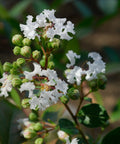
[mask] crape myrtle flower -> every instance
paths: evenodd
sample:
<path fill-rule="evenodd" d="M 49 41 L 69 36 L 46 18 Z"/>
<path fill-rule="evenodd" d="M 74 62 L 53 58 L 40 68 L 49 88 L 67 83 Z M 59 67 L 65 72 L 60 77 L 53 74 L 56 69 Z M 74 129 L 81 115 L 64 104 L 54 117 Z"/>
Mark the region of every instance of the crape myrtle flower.
<path fill-rule="evenodd" d="M 31 109 L 35 109 L 37 106 L 40 110 L 44 110 L 51 105 L 57 103 L 57 100 L 58 102 L 60 96 L 65 95 L 67 93 L 68 85 L 66 82 L 58 78 L 56 71 L 48 69 L 46 70 L 42 70 L 40 65 L 36 63 L 33 63 L 34 67 L 34 70 L 32 72 L 24 71 L 25 78 L 31 81 L 36 76 L 40 78 L 41 77 L 45 77 L 43 78 L 48 79 L 42 84 L 41 82 L 40 95 L 38 96 L 37 97 L 34 93 L 34 91 L 36 88 L 35 84 L 32 82 L 27 82 L 22 84 L 20 88 L 20 91 L 29 91 L 29 93 L 28 97 L 30 98 L 29 103 L 30 103 L 30 107 Z M 43 89 L 42 87 L 43 85 Z"/>
<path fill-rule="evenodd" d="M 98 53 L 94 52 L 90 52 L 88 55 L 88 57 L 93 59 L 93 62 L 89 61 L 87 62 L 88 68 L 88 70 L 85 70 L 81 67 L 77 66 L 75 66 L 71 69 L 67 69 L 65 72 L 66 77 L 68 82 L 72 84 L 74 84 L 76 82 L 77 85 L 80 85 L 81 84 L 82 76 L 84 75 L 86 80 L 91 81 L 89 80 L 97 79 L 97 75 L 100 73 L 104 73 L 105 71 L 105 64 L 102 59 L 102 58 Z M 68 51 L 68 53 L 66 55 L 70 61 L 70 64 L 67 64 L 66 67 L 69 68 L 69 67 L 74 65 L 75 63 L 75 58 L 80 58 L 80 56 L 75 53 L 71 51 Z"/>
<path fill-rule="evenodd" d="M 55 14 L 55 10 L 44 10 L 43 12 L 36 16 L 36 18 L 34 22 L 33 21 L 33 16 L 29 15 L 27 17 L 26 25 L 22 24 L 20 24 L 21 31 L 23 31 L 24 36 L 30 39 L 32 39 L 34 40 L 37 36 L 40 41 L 40 37 L 44 35 L 43 34 L 48 37 L 51 42 L 56 35 L 59 36 L 60 40 L 61 39 L 69 40 L 73 38 L 67 33 L 70 33 L 75 34 L 74 28 L 74 24 L 70 21 L 67 21 L 66 18 L 56 18 L 54 14 Z"/>
<path fill-rule="evenodd" d="M 72 141 L 70 143 L 69 137 L 69 135 L 66 139 L 66 144 L 78 144 L 78 139 L 76 138 L 72 139 Z"/>
<path fill-rule="evenodd" d="M 5 97 L 9 96 L 8 91 L 9 93 L 12 89 L 12 87 L 11 80 L 8 79 L 8 75 L 5 73 L 3 73 L 3 77 L 0 79 L 0 83 L 2 83 L 2 86 L 0 88 L 0 96 L 5 96 Z"/>

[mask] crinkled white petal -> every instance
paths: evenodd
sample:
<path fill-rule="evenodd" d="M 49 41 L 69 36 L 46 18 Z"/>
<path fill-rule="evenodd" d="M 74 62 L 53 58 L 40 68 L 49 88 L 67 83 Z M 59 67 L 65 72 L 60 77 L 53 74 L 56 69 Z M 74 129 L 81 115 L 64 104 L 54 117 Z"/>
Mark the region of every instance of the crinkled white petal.
<path fill-rule="evenodd" d="M 69 137 L 69 135 L 66 139 L 66 144 L 78 144 L 78 141 L 80 141 L 76 138 L 74 138 L 70 143 Z"/>
<path fill-rule="evenodd" d="M 68 58 L 70 62 L 70 64 L 67 64 L 66 67 L 68 68 L 74 65 L 75 63 L 75 58 L 79 59 L 80 57 L 80 55 L 78 55 L 71 50 L 69 51 L 68 52 L 66 55 Z"/>
<path fill-rule="evenodd" d="M 0 91 L 0 96 L 5 96 L 5 97 L 9 96 L 8 93 L 9 92 L 13 89 L 12 88 L 11 80 L 8 79 L 8 75 L 4 73 L 3 72 L 3 76 L 0 80 L 0 83 L 2 83 L 2 85 L 0 89 L 1 93 Z"/>

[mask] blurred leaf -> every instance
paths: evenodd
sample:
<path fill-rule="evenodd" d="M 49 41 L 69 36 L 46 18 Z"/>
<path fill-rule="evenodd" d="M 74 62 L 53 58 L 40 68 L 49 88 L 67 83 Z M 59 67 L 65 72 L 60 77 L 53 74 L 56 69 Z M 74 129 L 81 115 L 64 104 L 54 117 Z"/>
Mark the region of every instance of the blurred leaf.
<path fill-rule="evenodd" d="M 88 104 L 82 107 L 82 108 L 79 112 L 78 116 L 79 122 L 88 127 L 94 128 L 97 127 L 103 127 L 107 124 L 109 117 L 105 109 L 105 108 L 98 104 Z"/>
<path fill-rule="evenodd" d="M 60 130 L 61 130 L 71 135 L 74 135 L 79 133 L 78 129 L 76 128 L 72 121 L 71 121 L 67 119 L 60 119 L 59 122 Z"/>
<path fill-rule="evenodd" d="M 110 117 L 112 122 L 114 122 L 120 120 L 120 99 L 115 106 Z"/>
<path fill-rule="evenodd" d="M 103 139 L 101 144 L 120 144 L 120 127 L 117 128 L 108 133 Z"/>
<path fill-rule="evenodd" d="M 99 0 L 97 1 L 98 5 L 102 11 L 106 14 L 111 14 L 117 11 L 118 5 L 118 0 Z"/>
<path fill-rule="evenodd" d="M 5 19 L 9 17 L 9 13 L 0 3 L 0 19 Z"/>
<path fill-rule="evenodd" d="M 43 112 L 42 116 L 41 116 L 44 121 L 49 121 L 49 120 L 54 122 L 58 122 L 57 121 L 61 116 L 65 110 L 65 109 L 62 104 L 55 104 L 57 105 L 53 105 L 49 107 Z"/>
<path fill-rule="evenodd" d="M 55 9 L 59 7 L 65 0 L 54 0 L 52 3 L 51 8 Z"/>
<path fill-rule="evenodd" d="M 3 71 L 3 67 L 1 61 L 0 62 L 0 77 L 2 77 Z"/>
<path fill-rule="evenodd" d="M 85 17 L 91 17 L 93 15 L 92 12 L 88 6 L 83 2 L 78 0 L 74 0 L 73 2 L 76 7 L 81 14 Z"/>
<path fill-rule="evenodd" d="M 17 120 L 22 113 L 20 110 L 13 105 L 7 101 L 5 100 L 1 100 L 0 103 L 0 135 L 1 143 L 4 144 L 17 144 L 22 142 L 23 138 L 20 137 L 20 133 L 17 127 L 18 125 Z"/>
<path fill-rule="evenodd" d="M 34 8 L 37 14 L 38 14 L 44 10 L 45 9 L 49 9 L 49 7 L 47 3 L 45 1 L 41 0 L 35 0 L 33 3 Z"/>
<path fill-rule="evenodd" d="M 92 99 L 88 97 L 85 97 L 84 100 L 88 102 L 92 103 Z"/>
<path fill-rule="evenodd" d="M 17 18 L 20 14 L 21 15 L 32 2 L 34 0 L 23 0 L 21 1 L 14 6 L 10 11 L 9 13 L 11 17 Z"/>
<path fill-rule="evenodd" d="M 17 107 L 18 106 L 20 109 L 21 107 L 21 102 L 20 97 L 16 90 L 13 88 L 10 93 L 10 95 L 14 101 Z"/>
<path fill-rule="evenodd" d="M 92 94 L 94 95 L 96 100 L 99 104 L 103 106 L 103 102 L 102 97 L 99 91 L 97 91 Z"/>
<path fill-rule="evenodd" d="M 110 63 L 106 64 L 106 74 L 112 74 L 119 73 L 120 71 L 120 62 L 118 63 Z"/>

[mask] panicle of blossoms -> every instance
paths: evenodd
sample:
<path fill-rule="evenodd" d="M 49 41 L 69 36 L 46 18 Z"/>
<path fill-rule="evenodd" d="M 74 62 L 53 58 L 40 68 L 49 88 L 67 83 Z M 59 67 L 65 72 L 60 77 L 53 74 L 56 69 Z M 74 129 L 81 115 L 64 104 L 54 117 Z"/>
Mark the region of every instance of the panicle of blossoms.
<path fill-rule="evenodd" d="M 8 79 L 8 75 L 5 73 L 3 73 L 3 77 L 0 79 L 0 83 L 2 83 L 2 86 L 0 88 L 0 96 L 5 96 L 5 97 L 9 96 L 8 91 L 9 93 L 12 89 L 12 87 L 11 80 Z"/>
<path fill-rule="evenodd" d="M 38 37 L 39 41 L 40 39 L 43 35 L 44 35 L 52 41 L 53 39 L 56 35 L 60 37 L 60 39 L 62 39 L 69 40 L 73 38 L 67 33 L 70 33 L 75 34 L 74 28 L 74 24 L 70 21 L 66 21 L 66 18 L 56 18 L 55 15 L 55 10 L 44 10 L 43 12 L 36 16 L 36 21 L 33 22 L 33 16 L 29 15 L 27 17 L 26 25 L 22 24 L 20 24 L 21 31 L 23 31 L 24 36 L 30 39 L 35 39 L 35 37 Z"/>
<path fill-rule="evenodd" d="M 32 79 L 33 81 L 34 76 L 43 77 L 47 79 L 42 85 L 41 83 L 40 95 L 38 96 L 37 97 L 34 93 L 35 88 L 36 90 L 35 84 L 32 82 L 27 82 L 22 84 L 20 88 L 20 91 L 29 91 L 29 96 L 28 96 L 30 99 L 29 104 L 30 102 L 30 107 L 31 109 L 35 109 L 37 106 L 40 110 L 44 110 L 51 105 L 55 103 L 59 100 L 59 97 L 66 94 L 67 93 L 68 85 L 66 82 L 58 78 L 56 71 L 48 69 L 46 70 L 42 70 L 39 64 L 35 63 L 33 63 L 34 67 L 34 70 L 32 72 L 24 71 L 25 78 L 31 81 Z M 42 88 L 43 85 L 43 90 Z"/>
<path fill-rule="evenodd" d="M 89 80 L 97 79 L 97 75 L 100 73 L 104 73 L 105 71 L 105 64 L 102 59 L 102 58 L 98 53 L 94 52 L 90 52 L 88 55 L 88 57 L 92 58 L 93 60 L 93 62 L 88 61 L 87 64 L 88 66 L 88 70 L 84 70 L 83 68 L 78 66 L 74 66 L 74 68 L 72 69 L 67 69 L 65 72 L 67 80 L 69 83 L 74 84 L 76 81 L 77 85 L 80 85 L 81 84 L 82 76 L 84 75 L 86 80 L 91 81 Z M 68 52 L 66 55 L 70 61 L 70 64 L 67 64 L 66 67 L 69 68 L 69 66 L 73 66 L 75 63 L 75 58 L 79 58 L 81 57 L 76 54 L 76 53 L 69 51 Z"/>

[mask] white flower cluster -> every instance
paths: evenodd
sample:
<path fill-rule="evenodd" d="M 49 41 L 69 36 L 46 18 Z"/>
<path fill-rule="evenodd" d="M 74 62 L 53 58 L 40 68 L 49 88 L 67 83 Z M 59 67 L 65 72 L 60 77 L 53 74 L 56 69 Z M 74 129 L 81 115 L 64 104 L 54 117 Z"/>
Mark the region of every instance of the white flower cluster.
<path fill-rule="evenodd" d="M 36 75 L 40 77 L 44 76 L 44 77 L 48 79 L 48 81 L 46 81 L 43 85 L 47 86 L 47 87 L 52 87 L 54 88 L 50 90 L 49 88 L 48 89 L 44 88 L 44 89 L 40 91 L 40 95 L 39 97 L 35 96 L 34 92 L 33 91 L 35 90 L 35 86 L 33 82 L 27 82 L 22 84 L 20 88 L 21 93 L 23 91 L 29 91 L 29 95 L 28 97 L 32 99 L 29 101 L 31 110 L 32 109 L 34 109 L 38 106 L 40 110 L 44 110 L 51 105 L 55 103 L 57 103 L 57 100 L 58 102 L 60 96 L 65 95 L 67 93 L 68 85 L 65 81 L 63 81 L 57 77 L 57 75 L 56 71 L 48 69 L 46 70 L 42 70 L 40 65 L 36 63 L 33 63 L 34 67 L 34 71 L 30 72 L 26 71 L 24 72 L 25 78 L 31 81 L 32 79 L 33 81 L 33 76 L 37 76 Z"/>
<path fill-rule="evenodd" d="M 0 83 L 2 83 L 2 85 L 0 89 L 0 96 L 4 96 L 7 97 L 8 95 L 8 91 L 9 93 L 12 89 L 12 87 L 11 80 L 8 79 L 8 75 L 4 73 L 3 72 L 3 76 L 0 80 Z"/>
<path fill-rule="evenodd" d="M 102 58 L 98 53 L 94 52 L 90 52 L 88 55 L 88 57 L 93 59 L 93 62 L 88 61 L 87 63 L 88 67 L 88 70 L 84 70 L 80 67 L 78 66 L 74 66 L 74 68 L 72 69 L 68 69 L 65 71 L 66 77 L 68 82 L 72 84 L 76 82 L 78 86 L 79 84 L 80 86 L 81 82 L 82 76 L 85 75 L 85 79 L 89 81 L 93 79 L 97 79 L 97 74 L 102 73 L 106 72 L 105 71 L 105 64 L 102 60 Z M 75 58 L 80 58 L 80 56 L 79 56 L 72 51 L 70 51 L 66 54 L 69 60 L 70 60 L 70 64 L 67 64 L 66 67 L 69 68 L 75 64 Z"/>
<path fill-rule="evenodd" d="M 33 22 L 33 16 L 29 15 L 27 17 L 26 25 L 22 24 L 20 24 L 21 31 L 23 31 L 24 36 L 30 39 L 35 39 L 36 35 L 40 40 L 41 34 L 44 30 L 46 37 L 47 35 L 48 39 L 49 37 L 51 42 L 53 38 L 57 35 L 62 39 L 70 40 L 71 38 L 68 33 L 68 32 L 74 34 L 75 34 L 74 29 L 74 25 L 71 21 L 67 21 L 67 24 L 65 24 L 66 22 L 66 18 L 56 18 L 54 14 L 55 14 L 55 10 L 44 10 L 43 12 L 36 16 L 36 21 Z M 42 29 L 41 31 L 37 29 Z"/>

